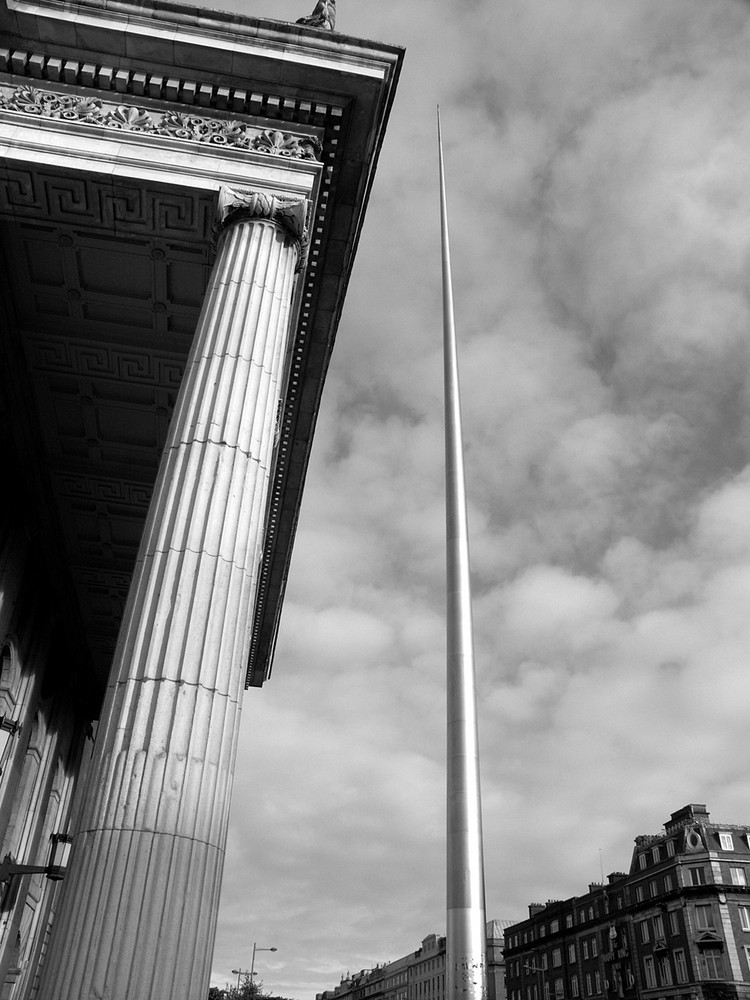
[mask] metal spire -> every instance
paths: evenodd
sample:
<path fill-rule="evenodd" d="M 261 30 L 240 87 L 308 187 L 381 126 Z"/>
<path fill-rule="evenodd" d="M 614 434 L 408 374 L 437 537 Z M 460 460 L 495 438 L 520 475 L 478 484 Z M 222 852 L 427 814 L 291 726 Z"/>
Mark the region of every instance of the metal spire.
<path fill-rule="evenodd" d="M 444 339 L 447 563 L 447 893 L 446 1000 L 487 1000 L 485 896 L 478 739 L 470 582 L 470 567 L 457 356 L 441 126 L 438 107 L 438 136 L 441 210 Z"/>

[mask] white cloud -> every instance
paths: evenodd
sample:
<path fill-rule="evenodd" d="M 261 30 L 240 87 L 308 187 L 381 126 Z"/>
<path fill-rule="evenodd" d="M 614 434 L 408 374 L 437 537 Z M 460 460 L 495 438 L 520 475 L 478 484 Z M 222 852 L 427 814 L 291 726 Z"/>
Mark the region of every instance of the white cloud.
<path fill-rule="evenodd" d="M 444 931 L 443 843 L 444 663 L 441 334 L 434 105 L 441 103 L 446 143 L 472 536 L 489 915 L 522 918 L 529 902 L 573 895 L 610 870 L 628 867 L 633 836 L 656 830 L 687 801 L 705 801 L 719 821 L 748 821 L 744 754 L 750 642 L 750 488 L 747 261 L 750 257 L 750 113 L 747 108 L 750 6 L 737 0 L 581 0 L 384 4 L 340 2 L 340 30 L 407 44 L 408 52 L 321 410 L 272 681 L 246 698 L 215 967 L 217 983 L 248 957 L 253 941 L 280 949 L 263 955 L 258 969 L 269 987 L 304 1000 L 337 982 L 341 973 L 403 955 L 431 931 Z M 297 0 L 279 0 L 272 13 L 292 19 L 306 12 Z M 256 0 L 247 14 L 270 13 Z"/>

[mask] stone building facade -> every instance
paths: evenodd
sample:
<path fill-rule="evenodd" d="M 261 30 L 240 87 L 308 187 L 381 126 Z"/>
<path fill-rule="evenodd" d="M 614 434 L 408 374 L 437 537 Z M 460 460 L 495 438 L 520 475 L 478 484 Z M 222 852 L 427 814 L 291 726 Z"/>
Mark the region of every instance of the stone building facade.
<path fill-rule="evenodd" d="M 691 804 L 673 813 L 660 835 L 637 836 L 629 872 L 611 874 L 605 884 L 591 884 L 585 894 L 565 900 L 530 905 L 528 919 L 505 929 L 507 1000 L 748 1000 L 750 990 L 750 826 L 713 823 L 704 805 Z"/>
<path fill-rule="evenodd" d="M 243 688 L 259 688 L 268 678 L 319 401 L 400 67 L 402 50 L 310 26 L 217 12 L 155 0 L 0 0 L 0 520 L 0 1000 L 134 1000 L 203 1000 L 208 986 Z M 72 854 L 61 881 L 49 867 L 51 836 L 58 845 L 72 838 Z"/>
<path fill-rule="evenodd" d="M 444 936 L 429 934 L 423 940 L 420 948 L 394 961 L 351 975 L 347 973 L 334 989 L 316 995 L 316 1000 L 445 1000 L 445 972 L 446 940 Z M 487 922 L 487 1000 L 506 1000 L 503 949 L 503 928 L 512 922 L 495 920 Z"/>

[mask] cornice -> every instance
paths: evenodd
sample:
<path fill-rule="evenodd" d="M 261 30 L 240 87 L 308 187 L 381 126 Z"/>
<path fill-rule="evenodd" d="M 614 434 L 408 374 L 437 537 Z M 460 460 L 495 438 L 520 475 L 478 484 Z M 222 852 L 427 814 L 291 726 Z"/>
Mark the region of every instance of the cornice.
<path fill-rule="evenodd" d="M 31 85 L 35 81 L 47 81 L 53 84 L 59 83 L 75 88 L 95 89 L 106 94 L 144 98 L 251 116 L 291 122 L 304 133 L 306 127 L 335 129 L 343 114 L 346 102 L 329 103 L 285 96 L 268 88 L 251 90 L 218 84 L 200 76 L 189 77 L 184 74 L 133 69 L 106 63 L 58 57 L 36 49 L 14 49 L 0 46 L 0 73 L 10 73 L 18 86 L 25 78 Z"/>
<path fill-rule="evenodd" d="M 263 50 L 278 50 L 281 43 L 284 57 L 307 67 L 314 65 L 331 68 L 338 72 L 352 70 L 366 76 L 383 76 L 376 64 L 399 64 L 403 54 L 402 47 L 350 36 L 339 31 L 334 33 L 311 30 L 300 23 L 204 8 L 170 0 L 21 0 L 4 0 L 8 10 L 20 18 L 27 16 L 40 20 L 64 22 L 73 33 L 77 26 L 105 26 L 119 35 L 126 26 L 128 32 L 148 35 L 152 39 L 157 31 L 167 41 L 208 46 L 215 38 L 226 53 L 228 29 L 233 39 L 228 48 L 236 50 L 248 49 L 259 53 Z"/>
<path fill-rule="evenodd" d="M 0 111 L 12 112 L 36 120 L 53 119 L 68 127 L 87 125 L 101 129 L 131 132 L 299 160 L 319 160 L 322 144 L 318 136 L 307 131 L 282 131 L 277 128 L 264 128 L 253 123 L 224 116 L 197 115 L 184 111 L 128 104 L 121 100 L 104 100 L 99 96 L 62 92 L 42 87 L 5 85 L 0 79 Z"/>

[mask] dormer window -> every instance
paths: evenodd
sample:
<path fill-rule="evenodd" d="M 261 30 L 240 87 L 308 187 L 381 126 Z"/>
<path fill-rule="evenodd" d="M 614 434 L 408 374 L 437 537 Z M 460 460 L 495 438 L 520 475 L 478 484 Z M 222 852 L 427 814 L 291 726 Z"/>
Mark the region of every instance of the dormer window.
<path fill-rule="evenodd" d="M 643 870 L 647 867 L 647 857 L 645 853 L 644 853 L 639 856 L 639 861 L 640 869 Z"/>
<path fill-rule="evenodd" d="M 720 832 L 719 835 L 720 845 L 722 850 L 732 851 L 734 850 L 734 846 L 732 834 L 728 832 Z"/>

